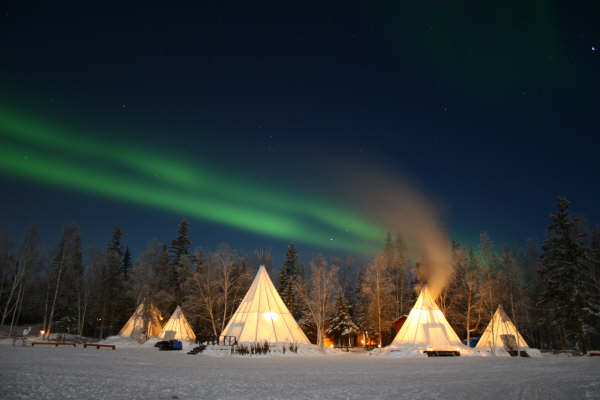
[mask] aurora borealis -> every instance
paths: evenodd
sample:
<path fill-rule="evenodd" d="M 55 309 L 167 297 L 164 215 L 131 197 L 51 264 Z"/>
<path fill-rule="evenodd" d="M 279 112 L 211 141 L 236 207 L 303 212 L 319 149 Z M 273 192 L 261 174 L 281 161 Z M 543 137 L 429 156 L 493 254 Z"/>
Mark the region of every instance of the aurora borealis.
<path fill-rule="evenodd" d="M 472 246 L 484 231 L 498 244 L 541 240 L 554 197 L 564 194 L 591 220 L 600 220 L 597 209 L 597 121 L 600 61 L 598 24 L 591 16 L 598 15 L 598 5 L 510 2 L 499 5 L 476 2 L 453 4 L 350 3 L 342 8 L 324 5 L 318 14 L 304 7 L 231 7 L 201 4 L 185 9 L 166 7 L 98 7 L 94 12 L 64 4 L 39 5 L 34 8 L 15 2 L 0 13 L 0 40 L 3 50 L 0 76 L 0 180 L 4 190 L 0 202 L 4 217 L 0 230 L 20 236 L 28 224 L 40 224 L 44 235 L 55 242 L 61 225 L 76 221 L 90 244 L 102 244 L 115 225 L 121 225 L 134 252 L 140 252 L 152 237 L 168 243 L 180 218 L 189 217 L 194 245 L 212 248 L 224 241 L 239 249 L 272 248 L 277 259 L 291 240 L 311 254 L 322 251 L 333 256 L 371 254 L 380 249 L 386 233 L 404 220 L 419 225 L 395 185 L 416 188 L 438 211 L 436 219 L 450 237 Z M 376 171 L 386 177 L 357 178 L 353 171 Z M 409 236 L 419 229 L 406 229 Z"/>
<path fill-rule="evenodd" d="M 81 134 L 65 133 L 56 128 L 7 113 L 0 113 L 0 135 L 5 140 L 0 150 L 0 168 L 3 172 L 86 193 L 179 213 L 256 233 L 279 238 L 294 238 L 302 242 L 332 249 L 361 253 L 375 250 L 375 244 L 386 231 L 362 216 L 341 210 L 340 206 L 320 203 L 312 199 L 299 197 L 213 173 L 196 165 L 177 162 L 138 148 L 130 150 L 118 143 L 106 143 Z M 129 176 L 91 165 L 94 160 L 128 168 L 137 174 Z M 331 230 L 342 233 L 333 237 Z M 60 157 L 50 154 L 60 151 Z M 77 157 L 87 159 L 84 164 Z"/>

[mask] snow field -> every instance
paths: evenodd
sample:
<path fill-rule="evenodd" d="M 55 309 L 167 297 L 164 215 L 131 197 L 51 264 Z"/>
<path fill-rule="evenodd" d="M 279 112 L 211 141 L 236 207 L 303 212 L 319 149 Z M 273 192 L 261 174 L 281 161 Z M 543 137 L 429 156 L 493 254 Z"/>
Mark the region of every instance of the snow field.
<path fill-rule="evenodd" d="M 555 398 L 600 399 L 600 357 L 548 357 L 523 359 L 496 357 L 416 358 L 411 359 L 368 356 L 364 353 L 337 352 L 330 355 L 299 355 L 280 357 L 216 357 L 204 354 L 188 355 L 181 351 L 161 352 L 145 344 L 115 349 L 54 348 L 0 345 L 0 399 L 84 399 L 372 399 L 546 399 Z"/>

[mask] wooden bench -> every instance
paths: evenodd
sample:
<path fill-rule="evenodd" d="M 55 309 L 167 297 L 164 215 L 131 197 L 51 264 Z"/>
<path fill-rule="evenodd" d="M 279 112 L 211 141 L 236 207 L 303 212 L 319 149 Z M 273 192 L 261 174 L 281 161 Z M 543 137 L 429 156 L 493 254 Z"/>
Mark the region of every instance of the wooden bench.
<path fill-rule="evenodd" d="M 593 350 L 595 351 L 590 351 L 589 350 L 588 355 L 593 357 L 594 356 L 600 356 L 600 351 L 597 351 Z"/>
<path fill-rule="evenodd" d="M 90 343 L 86 343 L 83 345 L 85 349 L 86 348 L 89 346 L 94 346 L 97 348 L 95 349 L 100 349 L 101 347 L 110 348 L 115 351 L 116 347 L 115 345 L 107 344 L 100 344 Z"/>
<path fill-rule="evenodd" d="M 61 346 L 73 346 L 75 349 L 76 345 L 75 343 L 59 342 L 32 342 L 32 347 L 36 345 L 52 345 L 56 347 Z"/>
<path fill-rule="evenodd" d="M 443 357 L 460 356 L 460 351 L 444 350 L 427 350 L 423 352 L 429 357 Z"/>

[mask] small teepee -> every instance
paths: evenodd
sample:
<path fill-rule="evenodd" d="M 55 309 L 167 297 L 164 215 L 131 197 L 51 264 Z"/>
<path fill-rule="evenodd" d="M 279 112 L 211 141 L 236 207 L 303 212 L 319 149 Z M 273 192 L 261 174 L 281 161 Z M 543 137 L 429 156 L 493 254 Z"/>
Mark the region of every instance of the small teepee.
<path fill-rule="evenodd" d="M 195 341 L 196 336 L 183 313 L 180 306 L 177 307 L 167 322 L 162 329 L 161 333 L 159 334 L 159 338 L 166 340 L 170 340 L 174 339 L 184 341 Z"/>
<path fill-rule="evenodd" d="M 430 294 L 427 288 L 423 288 L 415 304 L 411 310 L 406 320 L 389 347 L 390 349 L 399 348 L 413 348 L 421 351 L 455 351 L 463 347 L 462 343 L 453 329 L 450 325 Z"/>
<path fill-rule="evenodd" d="M 509 353 L 515 356 L 519 349 L 524 350 L 529 350 L 528 344 L 517 330 L 515 326 L 503 309 L 501 305 L 499 305 L 490 322 L 483 333 L 475 348 L 478 350 L 486 350 L 491 351 L 496 354 L 504 354 Z"/>
<path fill-rule="evenodd" d="M 153 304 L 141 303 L 133 314 L 119 332 L 119 336 L 129 337 L 141 343 L 144 342 L 150 338 L 158 336 L 162 329 L 161 325 L 162 317 L 160 312 Z"/>
<path fill-rule="evenodd" d="M 310 342 L 285 305 L 274 286 L 264 266 L 260 266 L 255 278 L 238 308 L 221 334 L 221 336 L 231 336 L 236 337 L 239 343 L 254 343 L 266 341 L 270 343 L 284 343 L 309 344 Z"/>

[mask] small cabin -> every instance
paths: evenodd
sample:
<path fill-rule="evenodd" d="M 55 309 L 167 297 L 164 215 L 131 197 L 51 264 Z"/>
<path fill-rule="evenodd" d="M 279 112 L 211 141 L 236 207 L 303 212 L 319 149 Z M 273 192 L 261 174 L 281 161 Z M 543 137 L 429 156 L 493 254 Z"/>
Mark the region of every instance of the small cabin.
<path fill-rule="evenodd" d="M 394 336 L 399 332 L 406 320 L 408 316 L 409 315 L 404 315 L 400 317 L 393 322 L 394 330 Z"/>

